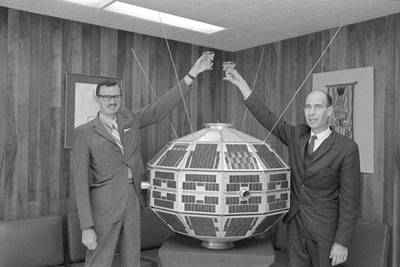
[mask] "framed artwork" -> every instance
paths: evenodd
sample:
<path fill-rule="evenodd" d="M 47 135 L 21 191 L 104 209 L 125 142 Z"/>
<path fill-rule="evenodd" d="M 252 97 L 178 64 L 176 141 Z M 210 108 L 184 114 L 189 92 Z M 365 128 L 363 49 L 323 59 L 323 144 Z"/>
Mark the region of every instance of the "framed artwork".
<path fill-rule="evenodd" d="M 65 121 L 65 133 L 64 148 L 73 148 L 74 140 L 74 130 L 76 127 L 94 119 L 97 115 L 99 111 L 99 106 L 95 99 L 95 93 L 97 84 L 102 81 L 107 80 L 114 80 L 120 87 L 123 93 L 122 78 L 116 78 L 108 77 L 85 75 L 82 74 L 66 73 L 66 98 Z"/>
<path fill-rule="evenodd" d="M 353 140 L 353 121 L 354 89 L 357 82 L 356 80 L 355 82 L 349 83 L 326 85 L 327 92 L 332 98 L 333 113 L 329 121 L 329 125 L 337 132 Z"/>

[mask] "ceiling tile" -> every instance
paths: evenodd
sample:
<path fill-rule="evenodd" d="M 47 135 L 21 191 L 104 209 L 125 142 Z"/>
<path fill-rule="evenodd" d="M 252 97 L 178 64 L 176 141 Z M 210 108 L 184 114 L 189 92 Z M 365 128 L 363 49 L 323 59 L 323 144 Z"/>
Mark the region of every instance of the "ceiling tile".
<path fill-rule="evenodd" d="M 255 21 L 257 23 L 265 26 L 266 27 L 274 27 L 292 22 L 291 18 L 278 15 L 274 15 L 266 14 L 265 16 L 257 18 Z"/>
<path fill-rule="evenodd" d="M 212 23 L 210 22 L 213 21 L 217 18 L 220 17 L 220 13 L 216 11 L 202 8 L 196 8 L 186 12 L 185 13 L 185 17 L 200 21 L 208 23 Z M 222 24 L 215 24 L 218 26 L 224 27 L 224 25 Z"/>
<path fill-rule="evenodd" d="M 126 21 L 130 18 L 127 16 L 122 16 L 113 12 L 103 11 L 105 10 L 99 10 L 99 11 L 93 14 L 88 16 L 85 20 L 86 22 L 94 24 L 108 25 L 111 27 L 115 27 L 119 25 L 124 21 Z"/>
<path fill-rule="evenodd" d="M 168 13 L 179 16 L 188 12 L 194 9 L 196 9 L 196 6 L 185 4 L 184 2 L 175 0 L 167 0 L 169 1 L 164 1 L 155 7 L 157 11 Z"/>
<path fill-rule="evenodd" d="M 243 3 L 239 5 L 240 1 L 232 1 L 226 0 L 224 1 L 215 1 L 207 5 L 203 6 L 203 8 L 205 8 L 209 10 L 213 10 L 215 12 L 219 12 L 220 16 L 222 14 L 224 14 L 224 15 L 236 12 L 241 9 L 243 8 Z"/>
<path fill-rule="evenodd" d="M 235 51 L 248 48 L 252 46 L 266 44 L 309 33 L 338 27 L 341 22 L 349 24 L 400 12 L 400 1 L 366 0 L 119 0 L 124 2 L 144 7 L 151 8 L 192 19 L 225 27 L 225 30 L 209 35 L 164 25 L 165 33 L 171 39 L 228 51 Z M 138 19 L 126 16 L 60 0 L 0 0 L 0 6 L 71 20 L 88 23 L 164 38 L 164 34 L 161 25 L 154 22 Z"/>
<path fill-rule="evenodd" d="M 274 14 L 280 14 L 288 10 L 295 9 L 302 7 L 302 6 L 303 5 L 296 1 L 284 0 L 278 0 L 280 1 L 274 0 L 269 0 L 271 1 L 266 1 L 256 6 L 255 8 L 262 10 L 264 10 L 269 13 Z"/>
<path fill-rule="evenodd" d="M 340 24 L 338 18 L 334 17 L 333 16 L 324 14 L 325 15 L 318 15 L 314 17 L 309 17 L 302 20 L 299 20 L 303 23 L 312 27 L 316 29 L 320 29 L 326 27 L 326 26 L 330 26 L 338 24 Z"/>

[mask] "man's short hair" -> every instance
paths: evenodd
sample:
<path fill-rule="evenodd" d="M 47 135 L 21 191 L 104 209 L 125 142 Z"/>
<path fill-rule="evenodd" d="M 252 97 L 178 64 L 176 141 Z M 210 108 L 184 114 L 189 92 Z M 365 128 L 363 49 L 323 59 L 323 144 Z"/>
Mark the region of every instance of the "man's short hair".
<path fill-rule="evenodd" d="M 100 95 L 99 94 L 100 88 L 103 86 L 109 87 L 113 86 L 118 85 L 116 81 L 112 80 L 105 80 L 100 82 L 99 82 L 96 87 L 96 96 Z M 121 93 L 122 95 L 122 92 Z"/>

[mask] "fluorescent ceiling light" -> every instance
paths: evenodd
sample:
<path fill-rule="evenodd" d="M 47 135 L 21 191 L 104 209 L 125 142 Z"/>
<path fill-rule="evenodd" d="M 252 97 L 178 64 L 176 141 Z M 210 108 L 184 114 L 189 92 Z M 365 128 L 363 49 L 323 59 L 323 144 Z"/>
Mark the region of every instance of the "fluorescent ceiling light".
<path fill-rule="evenodd" d="M 217 26 L 193 20 L 157 11 L 116 1 L 104 8 L 106 10 L 143 19 L 178 27 L 209 34 L 217 32 L 223 30 L 224 28 Z"/>
<path fill-rule="evenodd" d="M 65 1 L 74 3 L 83 5 L 97 8 L 101 8 L 103 7 L 112 1 L 114 0 L 63 0 Z"/>

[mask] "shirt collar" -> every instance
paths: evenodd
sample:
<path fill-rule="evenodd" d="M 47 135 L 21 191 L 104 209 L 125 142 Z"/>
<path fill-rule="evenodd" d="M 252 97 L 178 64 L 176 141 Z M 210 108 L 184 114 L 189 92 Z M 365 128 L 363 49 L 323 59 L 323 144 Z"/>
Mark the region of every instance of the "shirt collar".
<path fill-rule="evenodd" d="M 100 112 L 99 113 L 99 117 L 102 122 L 111 128 L 112 128 L 112 126 L 116 121 L 116 117 L 113 118 L 115 119 L 112 119 L 106 116 Z"/>
<path fill-rule="evenodd" d="M 311 136 L 316 135 L 318 140 L 322 141 L 322 140 L 326 139 L 331 133 L 332 131 L 329 126 L 326 130 L 317 134 L 315 134 L 312 130 L 311 132 Z"/>

